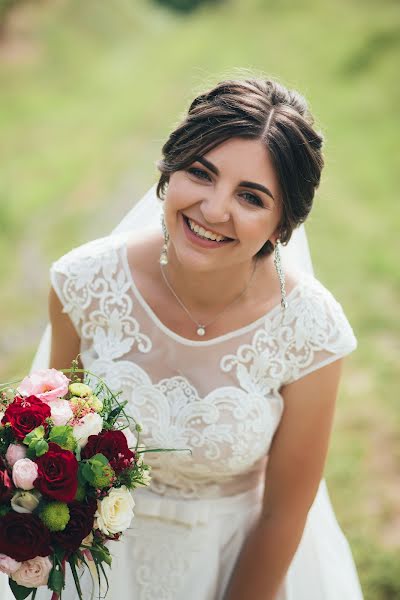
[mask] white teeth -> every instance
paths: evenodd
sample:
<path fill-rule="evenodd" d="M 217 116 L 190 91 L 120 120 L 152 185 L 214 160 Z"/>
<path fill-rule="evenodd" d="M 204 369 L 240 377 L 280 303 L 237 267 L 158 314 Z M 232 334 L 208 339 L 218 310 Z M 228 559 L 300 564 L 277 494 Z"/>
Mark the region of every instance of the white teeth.
<path fill-rule="evenodd" d="M 220 242 L 221 241 L 227 239 L 226 237 L 216 234 L 215 234 L 210 231 L 206 230 L 202 227 L 199 226 L 192 221 L 188 218 L 188 221 L 191 229 L 200 236 L 211 240 Z"/>

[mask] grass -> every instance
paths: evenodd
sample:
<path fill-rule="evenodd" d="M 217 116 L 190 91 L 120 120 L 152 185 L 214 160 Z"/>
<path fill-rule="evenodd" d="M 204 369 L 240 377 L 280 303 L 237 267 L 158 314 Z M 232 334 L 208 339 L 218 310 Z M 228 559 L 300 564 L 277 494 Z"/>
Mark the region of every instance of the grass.
<path fill-rule="evenodd" d="M 341 302 L 359 340 L 358 351 L 347 360 L 339 399 L 326 476 L 337 516 L 352 546 L 366 600 L 392 600 L 400 595 L 400 572 L 398 561 L 400 540 L 399 509 L 400 412 L 398 406 L 400 344 L 398 311 L 400 286 L 400 272 L 398 268 L 400 212 L 398 208 L 395 170 L 399 97 L 398 71 L 399 45 L 399 5 L 393 1 L 353 0 L 326 3 L 310 0 L 273 2 L 269 0 L 226 0 L 187 17 L 170 13 L 156 4 L 121 0 L 99 3 L 94 0 L 27 3 L 12 12 L 0 50 L 0 154 L 2 170 L 0 181 L 0 381 L 27 371 L 46 315 L 49 264 L 70 248 L 90 238 L 102 236 L 157 178 L 155 164 L 166 136 L 196 92 L 226 76 L 234 75 L 238 66 L 272 75 L 305 93 L 326 139 L 326 166 L 307 229 L 317 275 Z"/>

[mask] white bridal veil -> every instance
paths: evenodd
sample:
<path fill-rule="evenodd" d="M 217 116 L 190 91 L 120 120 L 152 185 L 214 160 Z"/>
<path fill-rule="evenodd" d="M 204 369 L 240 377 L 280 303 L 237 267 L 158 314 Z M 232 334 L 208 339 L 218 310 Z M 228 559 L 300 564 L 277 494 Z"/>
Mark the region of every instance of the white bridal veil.
<path fill-rule="evenodd" d="M 160 220 L 162 209 L 162 204 L 156 195 L 156 184 L 154 184 L 124 217 L 120 223 L 113 229 L 110 235 L 114 235 L 127 231 L 144 231 L 148 229 L 153 229 L 157 227 L 161 229 Z M 281 251 L 283 268 L 308 272 L 313 274 L 313 268 L 305 228 L 302 224 L 299 228 L 295 229 L 291 238 L 287 246 L 281 246 Z M 51 334 L 51 325 L 48 324 L 43 334 L 33 361 L 31 368 L 31 372 L 38 369 L 48 368 L 50 356 Z"/>

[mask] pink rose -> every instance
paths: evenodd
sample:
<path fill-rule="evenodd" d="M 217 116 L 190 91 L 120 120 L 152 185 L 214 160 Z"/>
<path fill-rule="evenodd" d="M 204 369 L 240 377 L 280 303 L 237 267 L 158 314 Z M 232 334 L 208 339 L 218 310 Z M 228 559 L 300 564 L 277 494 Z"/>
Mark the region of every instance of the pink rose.
<path fill-rule="evenodd" d="M 12 472 L 12 478 L 15 486 L 24 490 L 30 490 L 34 488 L 33 482 L 37 479 L 38 473 L 38 467 L 36 463 L 27 458 L 23 458 L 16 461 L 13 467 Z"/>
<path fill-rule="evenodd" d="M 11 467 L 19 460 L 26 457 L 26 447 L 20 444 L 10 444 L 7 449 L 5 457 L 8 463 Z"/>
<path fill-rule="evenodd" d="M 30 588 L 35 588 L 47 585 L 49 574 L 52 568 L 52 563 L 48 557 L 38 556 L 34 558 L 23 562 L 17 571 L 12 574 L 12 579 L 19 585 Z"/>
<path fill-rule="evenodd" d="M 38 370 L 25 377 L 18 388 L 19 393 L 25 396 L 29 396 L 33 395 L 45 402 L 50 402 L 58 398 L 65 396 L 68 392 L 69 380 L 62 372 L 53 368 L 51 369 L 46 369 Z"/>
<path fill-rule="evenodd" d="M 60 399 L 57 399 L 52 401 L 49 405 L 51 410 L 51 417 L 53 421 L 55 426 L 63 426 L 67 424 L 69 420 L 73 419 L 73 413 L 69 401 Z"/>
<path fill-rule="evenodd" d="M 21 562 L 19 562 L 8 556 L 4 554 L 0 554 L 0 572 L 2 572 L 9 576 L 13 573 L 21 566 Z"/>

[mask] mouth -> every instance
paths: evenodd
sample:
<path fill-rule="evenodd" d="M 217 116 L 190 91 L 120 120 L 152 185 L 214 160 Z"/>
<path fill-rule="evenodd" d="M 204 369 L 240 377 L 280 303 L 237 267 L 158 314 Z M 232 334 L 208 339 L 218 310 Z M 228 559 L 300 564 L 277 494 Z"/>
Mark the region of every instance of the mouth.
<path fill-rule="evenodd" d="M 198 238 L 202 240 L 215 243 L 219 245 L 234 241 L 234 239 L 204 228 L 198 223 L 182 213 L 183 220 L 189 230 L 193 234 Z"/>

